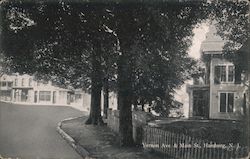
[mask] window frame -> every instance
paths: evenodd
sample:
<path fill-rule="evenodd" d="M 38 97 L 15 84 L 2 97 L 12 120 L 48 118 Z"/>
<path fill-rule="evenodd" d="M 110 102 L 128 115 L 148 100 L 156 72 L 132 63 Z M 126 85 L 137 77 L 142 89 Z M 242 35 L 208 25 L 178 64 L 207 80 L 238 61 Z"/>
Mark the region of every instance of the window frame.
<path fill-rule="evenodd" d="M 232 83 L 230 82 L 234 83 L 235 81 L 235 66 L 233 65 L 228 65 L 227 68 L 227 82 Z M 229 80 L 229 74 L 230 76 L 229 72 L 230 74 L 229 69 L 231 66 L 233 68 L 232 73 L 233 71 L 233 78 L 232 79 L 234 80 L 230 81 Z"/>
<path fill-rule="evenodd" d="M 7 86 L 10 87 L 12 87 L 12 82 L 7 82 Z"/>
<path fill-rule="evenodd" d="M 232 84 L 230 83 L 235 83 L 235 66 L 232 64 L 216 64 L 214 67 L 214 73 L 213 71 L 214 76 L 213 79 L 214 77 L 213 81 L 215 85 L 224 84 L 228 84 L 226 83 Z M 219 83 L 216 83 L 215 81 L 216 75 L 215 71 L 217 66 L 218 67 L 223 67 L 223 66 L 225 67 L 226 77 L 226 81 L 222 81 L 222 77 L 221 79 L 222 74 L 220 71 Z M 233 67 L 233 80 L 231 81 L 229 81 L 229 67 Z"/>
<path fill-rule="evenodd" d="M 50 102 L 52 98 L 51 95 L 51 91 L 39 91 L 39 101 L 44 102 Z M 47 93 L 49 94 L 46 94 Z M 42 97 L 44 98 L 41 98 Z M 47 98 L 48 97 L 50 98 Z M 47 100 L 48 99 L 50 100 Z"/>
<path fill-rule="evenodd" d="M 6 81 L 2 81 L 1 84 L 2 87 L 7 87 L 7 82 Z"/>
<path fill-rule="evenodd" d="M 21 80 L 21 86 L 24 86 L 25 80 L 23 77 Z"/>
<path fill-rule="evenodd" d="M 233 91 L 219 91 L 218 94 L 219 99 L 218 100 L 218 112 L 221 113 L 234 113 L 235 103 L 235 92 Z M 224 93 L 226 94 L 226 111 L 225 112 L 221 112 L 220 110 L 221 106 L 221 94 Z M 233 105 L 232 112 L 229 112 L 228 109 L 229 105 L 228 104 L 228 97 L 230 93 L 233 94 Z"/>

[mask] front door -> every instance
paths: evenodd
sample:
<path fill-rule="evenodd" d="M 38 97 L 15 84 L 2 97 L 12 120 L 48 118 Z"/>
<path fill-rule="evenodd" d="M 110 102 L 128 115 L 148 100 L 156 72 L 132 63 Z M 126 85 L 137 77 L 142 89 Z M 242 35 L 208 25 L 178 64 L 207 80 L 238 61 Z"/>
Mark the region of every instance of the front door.
<path fill-rule="evenodd" d="M 209 118 L 209 91 L 207 90 L 194 90 L 193 93 L 193 115 L 194 117 Z"/>

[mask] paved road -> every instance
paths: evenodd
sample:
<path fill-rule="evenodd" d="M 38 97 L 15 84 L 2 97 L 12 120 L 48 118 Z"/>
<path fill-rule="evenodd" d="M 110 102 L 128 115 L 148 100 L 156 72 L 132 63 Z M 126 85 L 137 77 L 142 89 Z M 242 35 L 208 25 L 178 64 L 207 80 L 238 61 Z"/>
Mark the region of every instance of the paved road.
<path fill-rule="evenodd" d="M 69 107 L 57 106 L 40 106 L 20 105 L 8 104 L 0 102 L 0 154 L 4 157 L 18 157 L 22 159 L 33 159 L 40 158 L 38 159 L 48 158 L 52 159 L 56 158 L 65 159 L 77 159 L 81 158 L 56 131 L 56 127 L 58 122 L 66 118 L 71 117 L 79 116 L 85 113 Z"/>

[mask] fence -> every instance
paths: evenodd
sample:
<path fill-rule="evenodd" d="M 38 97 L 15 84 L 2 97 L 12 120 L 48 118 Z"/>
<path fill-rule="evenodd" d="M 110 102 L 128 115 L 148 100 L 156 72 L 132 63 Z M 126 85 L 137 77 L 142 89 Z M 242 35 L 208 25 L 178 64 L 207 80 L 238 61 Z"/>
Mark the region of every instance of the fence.
<path fill-rule="evenodd" d="M 107 126 L 113 131 L 117 133 L 119 133 L 119 110 L 116 110 L 108 109 L 108 113 Z"/>
<path fill-rule="evenodd" d="M 139 127 L 142 127 L 142 125 L 146 125 L 147 117 L 147 113 L 140 111 L 133 111 L 132 114 L 133 131 L 134 134 L 133 135 L 134 138 L 137 138 L 137 132 Z M 116 110 L 108 109 L 108 112 L 107 125 L 111 130 L 117 133 L 119 133 L 119 110 Z"/>
<path fill-rule="evenodd" d="M 136 143 L 138 144 L 142 143 L 143 147 L 147 149 L 153 150 L 161 153 L 168 158 L 172 157 L 179 159 L 237 159 L 242 158 L 247 155 L 248 151 L 249 151 L 248 147 L 244 147 L 237 144 L 219 144 L 215 142 L 206 141 L 191 137 L 183 134 L 179 134 L 156 128 L 153 128 L 145 125 L 146 118 L 146 114 L 138 112 L 133 112 L 133 136 Z M 119 133 L 119 110 L 114 110 L 108 109 L 108 117 L 107 124 L 110 129 L 115 132 Z"/>
<path fill-rule="evenodd" d="M 218 144 L 214 142 L 209 142 L 190 137 L 183 134 L 178 134 L 159 129 L 146 126 L 143 129 L 143 138 L 142 143 L 144 148 L 154 150 L 162 153 L 166 156 L 169 156 L 180 159 L 236 159 L 241 158 L 247 155 L 248 151 L 248 147 L 242 147 L 238 144 Z"/>

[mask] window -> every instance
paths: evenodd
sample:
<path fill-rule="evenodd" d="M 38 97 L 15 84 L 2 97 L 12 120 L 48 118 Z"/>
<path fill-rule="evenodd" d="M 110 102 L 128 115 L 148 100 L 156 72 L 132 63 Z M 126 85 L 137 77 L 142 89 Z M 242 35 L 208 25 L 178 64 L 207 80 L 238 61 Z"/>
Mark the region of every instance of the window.
<path fill-rule="evenodd" d="M 8 87 L 12 87 L 12 82 L 8 82 Z"/>
<path fill-rule="evenodd" d="M 214 81 L 215 84 L 225 83 L 226 82 L 234 82 L 235 75 L 234 66 L 230 65 L 226 66 L 228 65 L 225 65 L 221 66 L 215 66 Z"/>
<path fill-rule="evenodd" d="M 221 71 L 222 73 L 221 69 L 222 71 L 222 66 L 215 66 L 215 70 L 214 81 L 215 84 L 219 84 L 221 80 Z"/>
<path fill-rule="evenodd" d="M 18 79 L 15 79 L 15 85 L 16 87 L 18 83 Z"/>
<path fill-rule="evenodd" d="M 21 85 L 24 86 L 24 78 L 22 78 L 22 82 Z"/>
<path fill-rule="evenodd" d="M 233 82 L 234 80 L 235 75 L 234 66 L 228 66 L 228 80 L 229 82 Z"/>
<path fill-rule="evenodd" d="M 51 99 L 51 92 L 49 91 L 40 91 L 39 94 L 39 100 L 42 101 L 50 101 Z"/>
<path fill-rule="evenodd" d="M 220 112 L 233 112 L 234 106 L 234 93 L 220 93 Z"/>
<path fill-rule="evenodd" d="M 5 87 L 6 87 L 7 83 L 6 82 L 2 82 L 2 86 Z"/>
<path fill-rule="evenodd" d="M 76 100 L 80 100 L 81 98 L 81 94 L 76 94 L 75 97 Z"/>
<path fill-rule="evenodd" d="M 29 78 L 29 86 L 33 85 L 32 84 L 32 78 Z"/>

